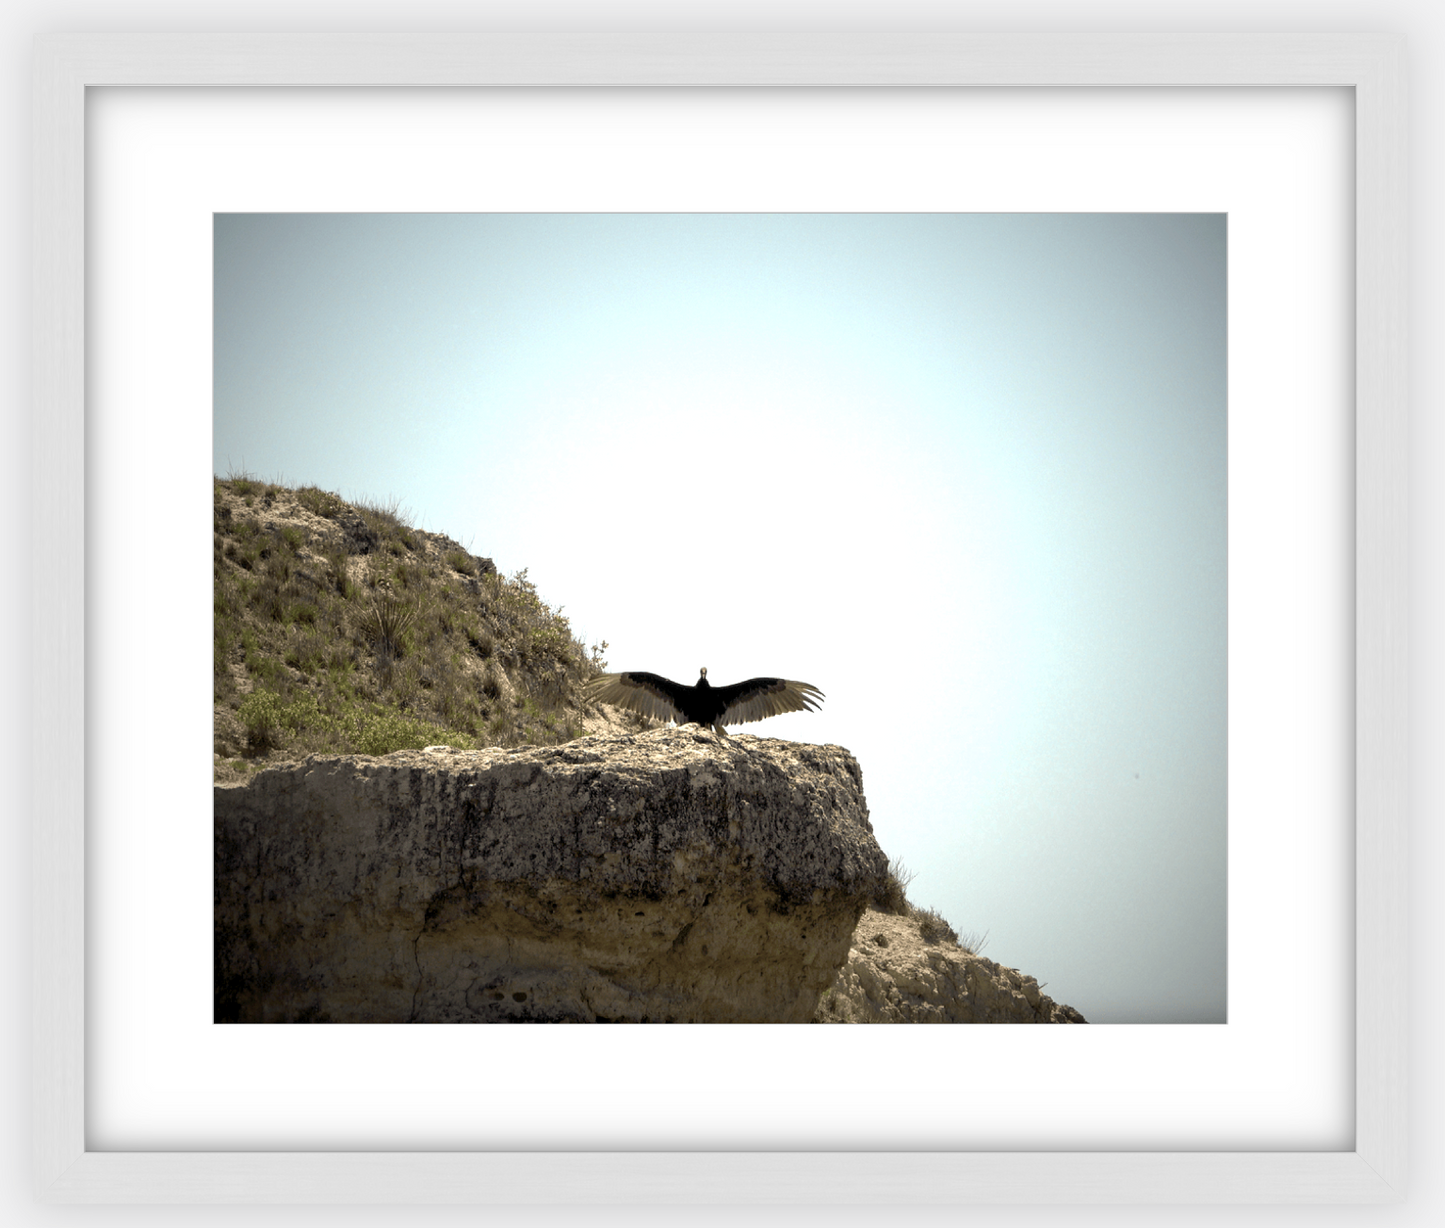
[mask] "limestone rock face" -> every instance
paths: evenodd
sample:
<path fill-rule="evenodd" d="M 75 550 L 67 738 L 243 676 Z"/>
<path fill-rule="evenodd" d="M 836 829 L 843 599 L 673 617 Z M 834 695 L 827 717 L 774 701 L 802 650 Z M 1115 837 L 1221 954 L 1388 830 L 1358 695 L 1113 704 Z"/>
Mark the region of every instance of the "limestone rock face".
<path fill-rule="evenodd" d="M 828 1023 L 1087 1023 L 1077 1009 L 1057 1003 L 1042 993 L 1035 978 L 968 952 L 948 940 L 927 941 L 914 919 L 869 910 L 860 919 L 847 961 L 820 1005 L 816 1021 Z"/>
<path fill-rule="evenodd" d="M 547 748 L 404 751 L 381 758 L 320 756 L 264 770 L 247 783 L 215 788 L 215 1016 L 218 1022 L 808 1021 L 844 960 L 865 902 L 886 876 L 887 860 L 872 835 L 857 762 L 842 748 L 739 736 L 721 741 L 691 726 L 616 737 L 591 737 Z"/>

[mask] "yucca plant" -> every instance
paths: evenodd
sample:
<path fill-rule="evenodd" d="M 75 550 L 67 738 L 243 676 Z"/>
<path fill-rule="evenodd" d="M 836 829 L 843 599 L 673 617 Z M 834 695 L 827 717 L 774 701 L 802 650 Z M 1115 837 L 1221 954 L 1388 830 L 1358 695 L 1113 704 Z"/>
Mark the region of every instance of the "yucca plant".
<path fill-rule="evenodd" d="M 370 624 L 369 628 L 376 639 L 381 652 L 388 657 L 399 657 L 403 654 L 403 635 L 415 620 L 418 610 L 418 604 L 404 600 L 388 589 L 383 589 L 372 598 Z"/>

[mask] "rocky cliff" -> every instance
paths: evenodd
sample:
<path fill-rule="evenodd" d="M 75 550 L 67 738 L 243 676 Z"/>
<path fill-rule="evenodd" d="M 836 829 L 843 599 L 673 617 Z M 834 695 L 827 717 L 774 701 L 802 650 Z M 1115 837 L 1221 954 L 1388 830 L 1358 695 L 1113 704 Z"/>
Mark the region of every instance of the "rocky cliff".
<path fill-rule="evenodd" d="M 1076 1009 L 1057 1003 L 1042 993 L 1036 978 L 964 950 L 951 940 L 929 937 L 915 917 L 886 914 L 869 909 L 859 921 L 847 961 L 820 1002 L 816 1023 L 1087 1023 Z"/>
<path fill-rule="evenodd" d="M 321 756 L 268 768 L 245 784 L 215 788 L 215 1018 L 220 1022 L 808 1021 L 846 959 L 858 919 L 886 876 L 887 860 L 872 836 L 858 764 L 841 748 L 739 736 L 721 741 L 691 726 L 618 737 L 591 737 L 547 748 L 403 751 L 383 757 Z"/>

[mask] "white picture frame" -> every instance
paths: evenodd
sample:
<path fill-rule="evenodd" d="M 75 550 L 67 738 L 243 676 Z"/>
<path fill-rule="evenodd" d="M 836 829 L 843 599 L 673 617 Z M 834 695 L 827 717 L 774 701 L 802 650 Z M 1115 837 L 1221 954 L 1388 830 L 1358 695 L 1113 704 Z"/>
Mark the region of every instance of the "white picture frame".
<path fill-rule="evenodd" d="M 34 700 L 35 1176 L 40 1196 L 53 1202 L 404 1202 L 695 1204 L 1378 1202 L 1401 1196 L 1406 1156 L 1406 1016 L 1391 1006 L 1407 979 L 1407 514 L 1405 80 L 1403 39 L 1381 35 L 867 35 L 58 35 L 37 40 L 34 68 L 34 655 L 37 683 Z M 987 1152 L 113 1153 L 85 1147 L 85 779 L 70 768 L 80 756 L 86 679 L 84 570 L 72 564 L 85 553 L 85 91 L 114 86 L 491 86 L 1332 86 L 1353 90 L 1355 104 L 1356 346 L 1356 1021 L 1354 1150 L 1334 1152 Z"/>

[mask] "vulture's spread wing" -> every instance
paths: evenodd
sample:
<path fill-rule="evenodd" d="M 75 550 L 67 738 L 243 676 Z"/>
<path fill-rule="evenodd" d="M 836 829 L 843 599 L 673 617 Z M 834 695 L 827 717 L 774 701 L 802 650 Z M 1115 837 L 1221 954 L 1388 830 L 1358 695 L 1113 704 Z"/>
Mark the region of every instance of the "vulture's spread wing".
<path fill-rule="evenodd" d="M 689 719 L 685 714 L 686 694 L 695 690 L 655 674 L 643 672 L 626 672 L 603 675 L 589 685 L 589 696 L 595 702 L 608 703 L 661 721 L 672 720 L 681 725 Z"/>
<path fill-rule="evenodd" d="M 726 725 L 756 721 L 787 712 L 818 709 L 824 694 L 811 684 L 777 678 L 755 678 L 736 684 L 713 688 L 713 695 L 723 703 L 723 711 L 718 723 Z"/>

